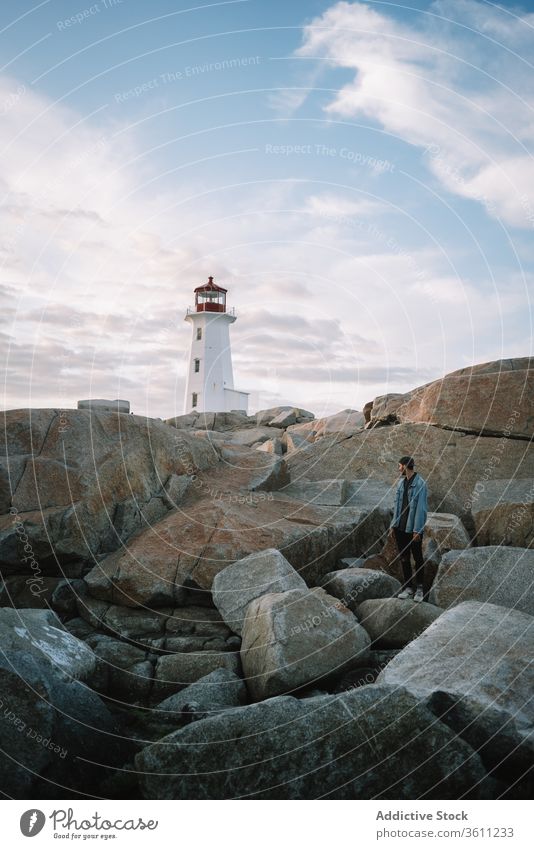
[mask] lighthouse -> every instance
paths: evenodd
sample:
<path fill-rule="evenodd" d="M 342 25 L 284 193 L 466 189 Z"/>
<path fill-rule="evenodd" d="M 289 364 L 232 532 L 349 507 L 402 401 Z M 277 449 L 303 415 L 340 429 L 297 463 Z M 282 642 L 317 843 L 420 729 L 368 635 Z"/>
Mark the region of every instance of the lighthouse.
<path fill-rule="evenodd" d="M 234 390 L 229 328 L 236 319 L 235 310 L 226 308 L 227 290 L 216 284 L 210 275 L 207 284 L 197 287 L 194 291 L 195 299 L 194 308 L 188 308 L 184 320 L 192 324 L 192 335 L 184 404 L 184 413 L 197 411 L 202 412 L 226 412 L 239 410 L 247 412 L 248 406 L 248 393 Z"/>

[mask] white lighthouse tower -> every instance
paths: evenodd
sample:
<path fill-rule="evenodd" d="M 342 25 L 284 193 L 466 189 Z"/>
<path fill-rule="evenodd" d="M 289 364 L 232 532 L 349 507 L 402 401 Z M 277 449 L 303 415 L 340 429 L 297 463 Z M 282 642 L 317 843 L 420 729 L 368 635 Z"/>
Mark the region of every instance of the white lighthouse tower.
<path fill-rule="evenodd" d="M 205 412 L 226 412 L 237 410 L 248 411 L 248 393 L 235 390 L 233 384 L 233 374 L 229 332 L 229 327 L 236 319 L 235 309 L 227 310 L 226 305 L 227 290 L 215 284 L 211 275 L 206 284 L 195 289 L 195 304 L 193 309 L 188 308 L 184 320 L 192 324 L 192 336 L 184 405 L 184 413 L 196 411 Z"/>

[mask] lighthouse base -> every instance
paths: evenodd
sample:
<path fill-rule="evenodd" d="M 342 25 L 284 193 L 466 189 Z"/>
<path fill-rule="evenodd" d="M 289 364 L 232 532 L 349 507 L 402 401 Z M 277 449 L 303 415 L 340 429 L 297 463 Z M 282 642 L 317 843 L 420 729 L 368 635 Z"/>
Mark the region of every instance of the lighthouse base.
<path fill-rule="evenodd" d="M 225 412 L 240 411 L 248 414 L 248 393 L 226 388 L 224 390 Z"/>

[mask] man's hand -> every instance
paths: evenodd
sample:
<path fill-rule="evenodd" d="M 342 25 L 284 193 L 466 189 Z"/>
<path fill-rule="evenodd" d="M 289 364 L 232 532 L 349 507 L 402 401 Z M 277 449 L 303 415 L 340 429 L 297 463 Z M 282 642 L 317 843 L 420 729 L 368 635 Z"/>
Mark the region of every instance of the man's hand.
<path fill-rule="evenodd" d="M 421 536 L 419 533 L 414 532 L 413 535 L 413 540 L 415 541 L 420 540 Z"/>

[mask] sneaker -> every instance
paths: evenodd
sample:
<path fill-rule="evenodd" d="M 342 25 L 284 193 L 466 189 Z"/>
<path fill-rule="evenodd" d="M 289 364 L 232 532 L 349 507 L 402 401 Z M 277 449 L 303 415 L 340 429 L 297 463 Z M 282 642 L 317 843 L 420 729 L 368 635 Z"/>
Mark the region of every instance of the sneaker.
<path fill-rule="evenodd" d="M 408 587 L 398 593 L 397 598 L 402 599 L 406 599 L 414 597 L 414 593 L 413 589 Z"/>
<path fill-rule="evenodd" d="M 414 596 L 414 601 L 417 602 L 421 602 L 425 599 L 424 598 L 423 590 L 421 586 L 418 586 Z"/>

